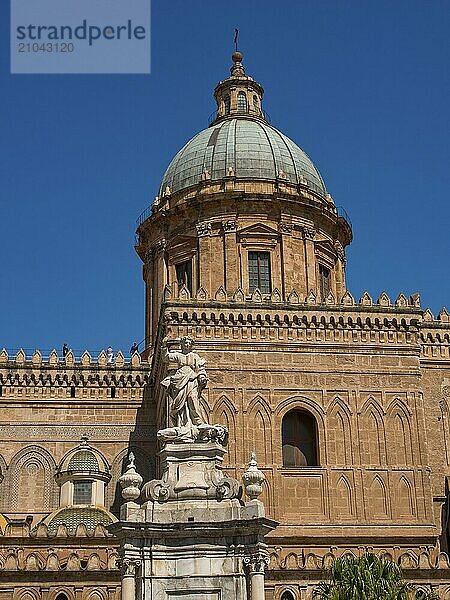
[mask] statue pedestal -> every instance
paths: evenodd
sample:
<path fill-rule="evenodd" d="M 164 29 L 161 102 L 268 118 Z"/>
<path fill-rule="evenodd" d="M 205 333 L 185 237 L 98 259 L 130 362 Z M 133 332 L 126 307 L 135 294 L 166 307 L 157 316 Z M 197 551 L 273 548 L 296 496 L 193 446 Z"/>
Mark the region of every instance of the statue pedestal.
<path fill-rule="evenodd" d="M 168 443 L 161 452 L 162 479 L 147 483 L 142 490 L 140 504 L 128 502 L 122 506 L 120 521 L 111 525 L 109 530 L 120 539 L 124 582 L 122 600 L 239 600 L 264 600 L 264 568 L 268 560 L 263 537 L 278 524 L 264 517 L 264 505 L 256 499 L 245 503 L 240 500 L 241 487 L 236 480 L 224 477 L 220 468 L 226 448 L 215 442 L 202 443 Z"/>
<path fill-rule="evenodd" d="M 160 462 L 163 475 L 161 480 L 155 480 L 148 483 L 142 488 L 141 501 L 157 501 L 211 499 L 222 500 L 228 498 L 236 498 L 239 493 L 239 484 L 236 480 L 224 477 L 221 468 L 226 449 L 218 442 L 192 443 L 167 443 L 160 453 Z M 152 510 L 150 504 L 148 510 Z"/>

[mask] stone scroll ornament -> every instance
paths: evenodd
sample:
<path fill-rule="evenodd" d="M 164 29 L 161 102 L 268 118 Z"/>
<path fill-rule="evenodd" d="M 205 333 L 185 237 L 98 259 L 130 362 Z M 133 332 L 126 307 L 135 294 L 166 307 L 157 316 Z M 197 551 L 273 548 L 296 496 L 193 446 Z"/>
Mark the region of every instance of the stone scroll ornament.
<path fill-rule="evenodd" d="M 175 371 L 160 382 L 165 389 L 168 402 L 169 418 L 171 426 L 157 432 L 157 438 L 164 442 L 201 442 L 216 441 L 226 446 L 228 434 L 227 429 L 220 425 L 210 425 L 206 414 L 201 404 L 202 393 L 207 385 L 208 378 L 205 366 L 206 361 L 193 351 L 194 342 L 190 337 L 186 336 L 180 339 L 181 351 L 168 350 L 166 339 L 162 345 L 162 356 L 168 367 L 169 371 L 175 369 Z"/>

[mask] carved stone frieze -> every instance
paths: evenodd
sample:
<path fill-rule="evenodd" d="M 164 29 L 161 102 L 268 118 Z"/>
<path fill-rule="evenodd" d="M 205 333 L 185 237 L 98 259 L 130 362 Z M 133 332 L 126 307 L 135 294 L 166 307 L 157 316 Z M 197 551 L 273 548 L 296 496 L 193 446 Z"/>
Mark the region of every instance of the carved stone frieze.
<path fill-rule="evenodd" d="M 7 440 L 15 440 L 19 439 L 31 441 L 52 441 L 57 438 L 58 439 L 71 440 L 78 441 L 84 432 L 92 441 L 127 440 L 132 432 L 134 438 L 141 440 L 147 440 L 155 435 L 155 427 L 142 425 L 130 424 L 111 425 L 107 424 L 72 424 L 68 425 L 60 424 L 51 425 L 39 423 L 30 423 L 26 425 L 22 424 L 6 425 L 1 427 L 0 439 Z"/>
<path fill-rule="evenodd" d="M 0 571 L 24 572 L 35 571 L 53 572 L 66 571 L 78 572 L 91 571 L 117 571 L 119 560 L 116 550 L 103 546 L 88 550 L 77 548 L 72 545 L 65 548 L 58 547 L 58 549 L 33 547 L 34 548 L 7 548 L 0 550 Z"/>
<path fill-rule="evenodd" d="M 450 560 L 448 554 L 439 551 L 439 547 L 426 549 L 398 547 L 382 548 L 368 548 L 364 546 L 357 548 L 351 548 L 344 545 L 339 547 L 325 548 L 321 551 L 313 550 L 306 548 L 288 548 L 284 550 L 280 548 L 269 548 L 269 571 L 283 570 L 299 570 L 323 572 L 323 570 L 329 568 L 334 559 L 347 555 L 361 556 L 369 550 L 379 556 L 392 560 L 404 569 L 415 569 L 419 567 L 426 570 L 445 569 L 450 569 Z"/>

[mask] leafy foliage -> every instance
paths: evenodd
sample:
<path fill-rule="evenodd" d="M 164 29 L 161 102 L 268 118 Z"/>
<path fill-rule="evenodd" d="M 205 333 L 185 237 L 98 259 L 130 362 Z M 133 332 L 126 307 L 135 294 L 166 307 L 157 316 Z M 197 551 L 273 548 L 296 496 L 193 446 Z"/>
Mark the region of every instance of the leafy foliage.
<path fill-rule="evenodd" d="M 400 567 L 394 562 L 379 558 L 370 552 L 359 558 L 349 557 L 338 558 L 334 561 L 328 573 L 329 582 L 321 582 L 314 592 L 314 597 L 320 600 L 407 600 L 411 598 L 414 590 L 413 586 L 403 579 Z M 422 592 L 419 600 L 439 600 L 438 596 L 433 593 Z"/>

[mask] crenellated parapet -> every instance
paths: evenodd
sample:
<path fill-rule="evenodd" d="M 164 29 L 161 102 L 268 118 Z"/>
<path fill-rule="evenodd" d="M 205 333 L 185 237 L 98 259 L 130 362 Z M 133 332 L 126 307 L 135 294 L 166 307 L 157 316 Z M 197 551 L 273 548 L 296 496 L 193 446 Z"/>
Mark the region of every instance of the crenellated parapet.
<path fill-rule="evenodd" d="M 201 287 L 194 298 L 183 285 L 175 295 L 170 286 L 166 286 L 164 293 L 164 316 L 160 325 L 169 334 L 176 336 L 191 333 L 200 339 L 207 340 L 212 337 L 234 340 L 250 340 L 266 342 L 284 341 L 303 343 L 315 343 L 416 346 L 416 353 L 423 358 L 437 358 L 446 360 L 450 359 L 450 315 L 444 307 L 436 319 L 429 309 L 423 310 L 420 306 L 420 297 L 416 294 L 408 297 L 402 293 L 393 302 L 386 292 L 382 292 L 375 302 L 367 291 L 357 302 L 348 290 L 338 300 L 330 293 L 325 303 L 319 302 L 312 291 L 304 298 L 294 289 L 290 292 L 286 301 L 282 301 L 280 292 L 276 288 L 268 297 L 255 290 L 249 297 L 240 289 L 230 293 L 221 286 L 212 295 Z"/>
<path fill-rule="evenodd" d="M 418 356 L 420 351 L 419 342 L 419 332 L 422 320 L 422 311 L 414 298 L 408 299 L 402 293 L 393 304 L 384 292 L 375 304 L 366 292 L 358 305 L 347 291 L 339 302 L 320 304 L 312 297 L 300 299 L 294 289 L 291 293 L 289 302 L 282 302 L 275 290 L 270 300 L 264 299 L 256 292 L 248 299 L 239 290 L 230 296 L 222 287 L 217 291 L 213 299 L 208 299 L 206 294 L 194 299 L 189 297 L 181 291 L 177 298 L 171 297 L 170 290 L 166 289 L 165 301 L 160 326 L 165 336 L 176 337 L 189 334 L 207 343 L 209 339 L 219 339 L 233 343 L 247 342 L 272 343 L 325 344 L 330 347 L 343 344 L 360 345 L 363 350 L 369 346 L 406 346 Z"/>
<path fill-rule="evenodd" d="M 421 324 L 420 339 L 422 350 L 421 355 L 424 360 L 450 360 L 450 316 L 445 306 L 439 313 L 436 319 L 429 308 L 424 311 L 423 316 L 423 320 Z"/>
<path fill-rule="evenodd" d="M 272 304 L 279 305 L 291 305 L 307 307 L 312 306 L 327 308 L 328 307 L 339 307 L 340 312 L 347 307 L 355 307 L 355 309 L 371 307 L 375 309 L 390 309 L 394 312 L 404 308 L 403 312 L 408 312 L 413 308 L 417 314 L 423 314 L 420 305 L 420 297 L 417 293 L 408 297 L 401 292 L 394 302 L 384 290 L 375 301 L 367 291 L 363 293 L 358 303 L 348 289 L 338 299 L 331 291 L 323 301 L 311 289 L 307 295 L 303 296 L 294 288 L 285 294 L 285 302 L 280 291 L 277 287 L 269 294 L 262 294 L 260 290 L 256 289 L 250 294 L 246 294 L 243 289 L 239 288 L 230 292 L 220 285 L 212 294 L 203 287 L 199 288 L 195 295 L 191 295 L 186 286 L 180 286 L 176 291 L 170 285 L 166 285 L 163 294 L 163 301 L 192 301 L 230 303 L 230 305 L 243 304 L 249 307 L 253 304 L 264 304 L 265 308 Z M 439 317 L 445 313 L 444 308 Z M 424 312 L 425 317 L 428 310 Z"/>
<path fill-rule="evenodd" d="M 88 394 L 89 389 L 95 389 L 98 396 L 133 399 L 140 397 L 149 377 L 149 364 L 136 352 L 128 361 L 120 351 L 113 357 L 109 357 L 103 350 L 95 360 L 87 350 L 78 359 L 70 350 L 62 359 L 54 349 L 46 358 L 38 349 L 30 355 L 21 348 L 11 357 L 4 347 L 0 352 L 0 374 L 1 398 L 13 393 L 14 388 L 25 388 L 25 396 L 46 396 L 48 392 L 57 390 L 60 397 L 74 398 Z"/>

